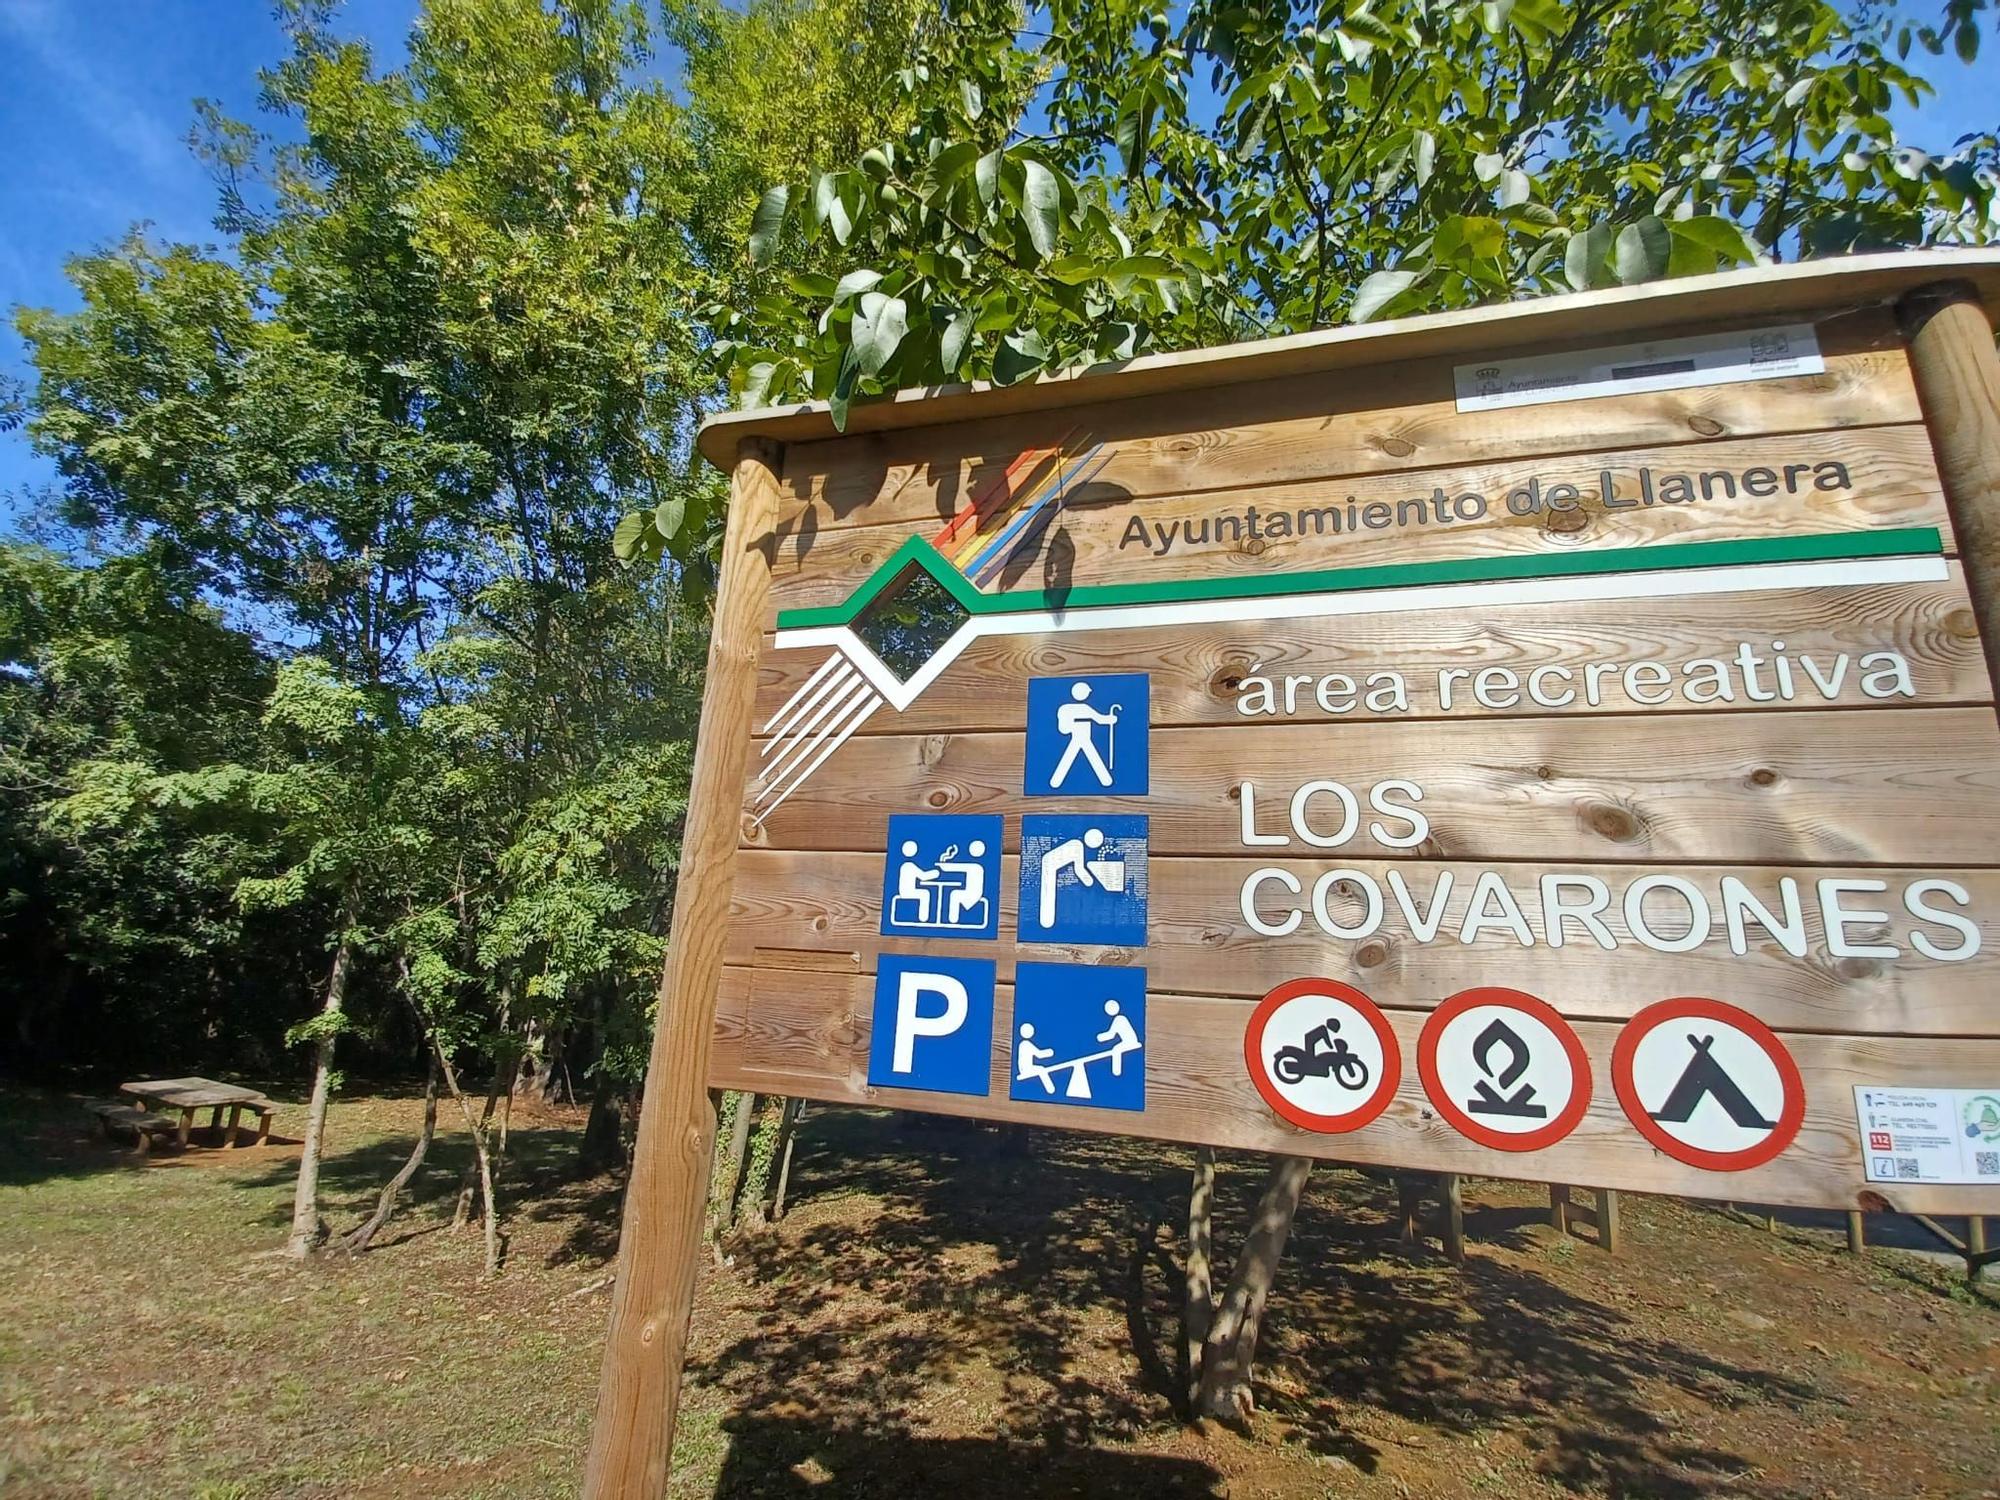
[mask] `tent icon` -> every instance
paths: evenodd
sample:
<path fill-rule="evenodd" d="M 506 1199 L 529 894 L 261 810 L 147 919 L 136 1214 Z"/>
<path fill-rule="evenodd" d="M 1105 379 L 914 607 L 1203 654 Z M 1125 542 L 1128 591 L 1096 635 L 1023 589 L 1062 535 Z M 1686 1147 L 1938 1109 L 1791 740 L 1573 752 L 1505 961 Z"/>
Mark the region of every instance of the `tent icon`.
<path fill-rule="evenodd" d="M 1711 1053 L 1715 1038 L 1713 1034 L 1701 1038 L 1691 1033 L 1686 1037 L 1695 1052 L 1660 1108 L 1648 1111 L 1654 1120 L 1678 1124 L 1687 1124 L 1704 1097 L 1713 1097 L 1736 1125 L 1745 1129 L 1774 1130 L 1778 1122 L 1765 1118 Z"/>

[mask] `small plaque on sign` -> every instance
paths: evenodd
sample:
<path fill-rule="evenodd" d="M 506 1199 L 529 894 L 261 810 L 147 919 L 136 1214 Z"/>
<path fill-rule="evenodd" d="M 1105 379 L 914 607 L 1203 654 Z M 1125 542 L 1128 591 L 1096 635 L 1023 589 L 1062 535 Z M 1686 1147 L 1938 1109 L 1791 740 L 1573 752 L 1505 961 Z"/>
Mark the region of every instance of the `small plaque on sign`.
<path fill-rule="evenodd" d="M 1807 323 L 1481 362 L 1454 367 L 1457 411 L 1470 412 L 1650 391 L 1659 391 L 1824 372 L 1824 365 L 1814 328 Z"/>
<path fill-rule="evenodd" d="M 1973 1184 L 2000 1188 L 2000 1086 L 1983 1089 L 1916 1088 L 1857 1085 L 1854 1091 L 1867 1182 Z"/>

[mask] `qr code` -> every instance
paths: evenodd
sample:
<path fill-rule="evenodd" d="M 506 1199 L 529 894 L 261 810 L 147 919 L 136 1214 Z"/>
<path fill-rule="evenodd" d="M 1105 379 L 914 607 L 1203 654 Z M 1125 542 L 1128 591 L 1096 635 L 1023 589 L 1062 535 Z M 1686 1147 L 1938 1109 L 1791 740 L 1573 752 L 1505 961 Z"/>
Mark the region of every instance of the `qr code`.
<path fill-rule="evenodd" d="M 1903 1179 L 1916 1180 L 1920 1178 L 1920 1164 L 1918 1159 L 1913 1157 L 1897 1157 L 1896 1162 L 1896 1173 L 1898 1178 Z"/>
<path fill-rule="evenodd" d="M 2000 1177 L 2000 1150 L 1994 1151 L 1974 1151 L 1975 1175 Z"/>

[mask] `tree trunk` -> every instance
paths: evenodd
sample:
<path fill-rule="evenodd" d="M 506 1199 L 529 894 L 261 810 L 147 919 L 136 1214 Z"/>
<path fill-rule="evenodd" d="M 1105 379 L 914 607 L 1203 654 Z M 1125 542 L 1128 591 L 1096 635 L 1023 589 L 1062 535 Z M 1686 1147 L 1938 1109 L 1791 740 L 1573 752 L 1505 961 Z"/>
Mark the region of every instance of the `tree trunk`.
<path fill-rule="evenodd" d="M 448 1055 L 434 1032 L 431 1038 L 433 1052 L 472 1139 L 482 1203 L 484 1231 L 484 1274 L 489 1277 L 497 1273 L 499 1257 L 499 1234 L 492 1165 L 487 1143 L 485 1122 L 475 1122 L 471 1106 L 460 1085 Z M 490 1118 L 493 1101 L 490 1092 L 486 1107 Z"/>
<path fill-rule="evenodd" d="M 485 1143 L 503 1086 L 509 1081 L 508 1060 L 514 1055 L 504 1040 L 496 1048 L 493 1071 L 476 1135 L 477 1148 L 474 1159 L 468 1163 L 462 1175 L 451 1228 L 454 1233 L 464 1228 L 469 1221 L 475 1185 L 483 1172 L 490 1175 L 491 1166 L 487 1156 Z M 505 1038 L 510 1006 L 508 997 L 503 993 L 498 1023 L 500 1034 Z"/>
<path fill-rule="evenodd" d="M 434 1136 L 437 1115 L 439 1072 L 435 1054 L 427 1055 L 427 1078 L 424 1098 L 425 1104 L 422 1129 L 409 1158 L 401 1169 L 382 1189 L 373 1215 L 344 1238 L 339 1246 L 351 1256 L 365 1251 L 374 1237 L 386 1224 L 393 1213 L 399 1196 L 420 1169 Z"/>
<path fill-rule="evenodd" d="M 773 1182 L 771 1205 L 766 1216 L 760 1196 L 759 1215 L 771 1223 L 782 1217 L 794 1142 L 796 1122 L 804 1100 L 789 1097 L 781 1100 L 777 1134 L 771 1157 L 771 1175 Z"/>
<path fill-rule="evenodd" d="M 285 1253 L 293 1259 L 306 1259 L 318 1246 L 326 1233 L 318 1211 L 317 1191 L 332 1078 L 336 1036 L 353 963 L 353 947 L 348 935 L 351 922 L 351 904 L 343 903 L 340 914 L 340 930 L 320 1019 L 321 1029 L 315 1043 L 315 1069 L 296 1184 L 292 1220 Z"/>
<path fill-rule="evenodd" d="M 718 1237 L 728 1229 L 733 1218 L 736 1196 L 740 1189 L 758 1096 L 739 1092 L 735 1097 L 735 1109 L 727 1149 L 720 1162 L 711 1184 L 711 1233 Z"/>
<path fill-rule="evenodd" d="M 1264 1308 L 1313 1162 L 1299 1157 L 1275 1157 L 1247 1237 L 1203 1347 L 1196 1415 L 1242 1424 L 1254 1408 L 1251 1385 L 1252 1371 Z"/>
<path fill-rule="evenodd" d="M 593 1096 L 578 1153 L 578 1168 L 581 1176 L 594 1176 L 624 1164 L 624 1155 L 619 1094 L 614 1081 L 601 1068 L 593 1089 Z"/>
<path fill-rule="evenodd" d="M 1204 1346 L 1213 1318 L 1212 1251 L 1212 1208 L 1215 1179 L 1214 1151 L 1210 1146 L 1198 1147 L 1190 1194 L 1183 1322 L 1183 1409 L 1190 1417 L 1198 1410 Z"/>

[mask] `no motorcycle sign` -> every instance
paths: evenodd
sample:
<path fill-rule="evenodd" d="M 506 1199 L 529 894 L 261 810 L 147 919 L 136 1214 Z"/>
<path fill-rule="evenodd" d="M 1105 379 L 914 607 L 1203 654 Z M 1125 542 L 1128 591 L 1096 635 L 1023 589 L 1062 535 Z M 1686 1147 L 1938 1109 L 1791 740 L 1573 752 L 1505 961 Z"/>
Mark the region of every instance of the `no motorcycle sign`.
<path fill-rule="evenodd" d="M 706 1088 L 729 1088 L 1424 1170 L 1822 1207 L 2000 1213 L 2000 1152 L 1960 1148 L 2000 1089 L 2000 752 L 1990 664 L 2000 641 L 2000 379 L 1978 297 L 2000 295 L 2000 258 L 1912 254 L 1771 268 L 1165 357 L 1027 386 L 910 395 L 855 408 L 843 434 L 820 407 L 726 415 L 704 427 L 701 449 L 735 477 L 674 937 L 625 1233 L 592 1484 L 610 1494 L 631 1455 L 605 1423 L 640 1423 L 647 1464 L 662 1453 L 650 1412 L 675 1391 L 709 1133 Z"/>

